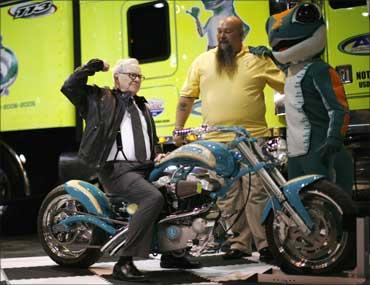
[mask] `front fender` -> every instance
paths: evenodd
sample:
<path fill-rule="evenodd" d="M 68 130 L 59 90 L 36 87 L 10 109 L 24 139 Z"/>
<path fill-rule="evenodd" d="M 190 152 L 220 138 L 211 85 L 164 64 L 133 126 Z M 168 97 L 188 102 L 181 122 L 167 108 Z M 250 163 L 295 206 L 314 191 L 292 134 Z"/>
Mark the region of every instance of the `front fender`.
<path fill-rule="evenodd" d="M 267 202 L 263 211 L 260 223 L 263 224 L 266 222 L 268 216 L 272 209 L 273 210 L 281 210 L 281 205 L 275 197 L 271 197 Z"/>
<path fill-rule="evenodd" d="M 109 217 L 110 215 L 110 206 L 108 201 L 104 193 L 98 188 L 91 184 L 84 181 L 78 180 L 70 180 L 64 184 L 65 191 L 81 203 L 86 209 L 89 213 Z"/>
<path fill-rule="evenodd" d="M 311 230 L 314 224 L 309 214 L 305 208 L 303 204 L 299 195 L 300 191 L 305 187 L 325 177 L 321 175 L 307 175 L 305 176 L 301 176 L 294 179 L 288 181 L 282 188 L 285 197 L 288 202 Z M 278 200 L 273 196 L 268 202 L 265 207 L 262 215 L 261 224 L 265 222 L 269 214 L 272 209 L 278 209 L 278 210 L 282 208 L 282 206 Z"/>

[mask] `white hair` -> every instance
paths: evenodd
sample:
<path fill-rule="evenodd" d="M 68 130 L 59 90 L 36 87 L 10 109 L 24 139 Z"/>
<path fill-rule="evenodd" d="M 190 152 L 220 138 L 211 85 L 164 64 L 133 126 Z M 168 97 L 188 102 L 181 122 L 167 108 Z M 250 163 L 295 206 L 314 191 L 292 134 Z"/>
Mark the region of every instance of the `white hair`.
<path fill-rule="evenodd" d="M 137 70 L 137 67 L 140 71 L 140 68 L 138 60 L 134 58 L 129 58 L 125 59 L 121 59 L 117 61 L 116 65 L 112 68 L 113 77 L 117 74 L 131 71 L 133 69 L 129 67 L 135 67 Z"/>

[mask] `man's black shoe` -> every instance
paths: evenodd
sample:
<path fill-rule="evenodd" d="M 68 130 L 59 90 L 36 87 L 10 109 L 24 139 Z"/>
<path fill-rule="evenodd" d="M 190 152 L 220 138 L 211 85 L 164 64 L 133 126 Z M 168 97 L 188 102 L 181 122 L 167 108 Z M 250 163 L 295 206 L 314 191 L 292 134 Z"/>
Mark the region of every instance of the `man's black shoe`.
<path fill-rule="evenodd" d="M 226 260 L 239 259 L 245 257 L 250 257 L 251 255 L 250 253 L 246 253 L 241 251 L 237 249 L 231 249 L 223 255 L 222 254 L 222 258 Z"/>
<path fill-rule="evenodd" d="M 202 266 L 200 262 L 196 261 L 192 261 L 185 257 L 174 257 L 173 255 L 169 254 L 163 254 L 161 257 L 160 266 L 163 268 L 171 268 L 190 269 L 194 269 L 201 268 Z"/>
<path fill-rule="evenodd" d="M 230 251 L 231 244 L 227 241 L 223 243 L 220 248 L 221 251 L 227 253 L 229 251 Z"/>
<path fill-rule="evenodd" d="M 144 274 L 136 268 L 132 261 L 122 264 L 116 263 L 113 269 L 113 273 L 112 275 L 114 279 L 122 280 L 125 281 L 144 281 L 146 280 Z"/>
<path fill-rule="evenodd" d="M 274 258 L 271 252 L 268 247 L 267 247 L 260 249 L 259 252 L 260 255 L 259 260 L 262 262 L 268 263 L 272 263 L 274 260 Z"/>

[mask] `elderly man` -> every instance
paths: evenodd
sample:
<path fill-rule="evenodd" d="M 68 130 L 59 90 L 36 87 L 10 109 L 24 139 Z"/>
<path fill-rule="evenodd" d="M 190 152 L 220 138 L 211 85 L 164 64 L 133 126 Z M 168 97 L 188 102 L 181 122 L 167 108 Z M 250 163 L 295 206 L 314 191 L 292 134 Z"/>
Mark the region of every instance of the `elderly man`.
<path fill-rule="evenodd" d="M 77 108 L 80 114 L 86 120 L 86 126 L 80 146 L 79 153 L 80 158 L 90 166 L 96 168 L 107 195 L 112 198 L 118 198 L 129 203 L 134 203 L 138 205 L 138 209 L 131 218 L 125 245 L 121 251 L 121 255 L 113 270 L 113 277 L 120 280 L 141 281 L 145 278 L 143 273 L 139 271 L 133 263 L 133 256 L 147 258 L 150 251 L 154 224 L 162 208 L 164 201 L 162 194 L 145 178 L 152 168 L 155 154 L 154 147 L 157 141 L 155 126 L 146 99 L 137 95 L 143 79 L 138 61 L 131 58 L 119 60 L 113 70 L 114 89 L 102 88 L 95 85 L 87 85 L 87 78 L 99 71 L 109 71 L 109 64 L 99 59 L 93 59 L 76 70 L 65 82 L 61 90 Z M 161 267 L 175 267 L 190 268 L 197 265 L 184 258 L 174 258 L 169 254 L 162 257 Z"/>
<path fill-rule="evenodd" d="M 232 16 L 226 18 L 219 23 L 217 36 L 218 47 L 210 50 L 197 57 L 190 67 L 187 79 L 182 89 L 176 113 L 176 129 L 183 128 L 192 108 L 195 99 L 202 98 L 202 109 L 203 123 L 209 125 L 238 125 L 246 128 L 251 134 L 262 142 L 269 134 L 265 117 L 266 108 L 263 90 L 266 84 L 283 93 L 284 83 L 284 75 L 275 65 L 270 58 L 253 55 L 248 48 L 243 46 L 243 23 L 238 17 Z M 251 255 L 252 247 L 252 237 L 260 254 L 260 261 L 271 261 L 272 255 L 269 250 L 264 229 L 260 224 L 260 219 L 267 197 L 261 181 L 256 175 L 252 175 L 249 188 L 249 177 L 244 177 L 233 186 L 224 200 L 219 201 L 219 206 L 227 217 L 237 210 L 245 211 L 235 223 L 235 215 L 229 220 L 229 224 L 233 224 L 232 230 L 235 236 L 228 240 L 231 245 L 230 249 L 223 257 L 227 259 L 238 258 Z M 215 134 L 207 138 L 223 142 L 228 142 L 233 138 L 229 135 L 221 134 Z M 176 135 L 175 140 L 178 145 L 182 143 L 182 138 Z"/>

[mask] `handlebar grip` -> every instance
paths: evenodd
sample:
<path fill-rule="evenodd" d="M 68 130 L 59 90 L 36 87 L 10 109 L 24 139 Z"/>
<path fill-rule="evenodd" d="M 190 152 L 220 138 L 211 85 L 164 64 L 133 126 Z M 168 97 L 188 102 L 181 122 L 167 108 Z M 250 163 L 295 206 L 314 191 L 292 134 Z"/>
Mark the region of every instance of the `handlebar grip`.
<path fill-rule="evenodd" d="M 202 125 L 201 127 L 197 128 L 187 128 L 175 130 L 173 131 L 173 135 L 185 136 L 189 134 L 193 134 L 198 135 L 204 133 L 206 133 L 209 128 L 207 125 Z"/>
<path fill-rule="evenodd" d="M 187 129 L 183 129 L 175 130 L 173 131 L 173 135 L 184 136 L 192 132 L 192 129 L 190 128 L 185 128 Z"/>

